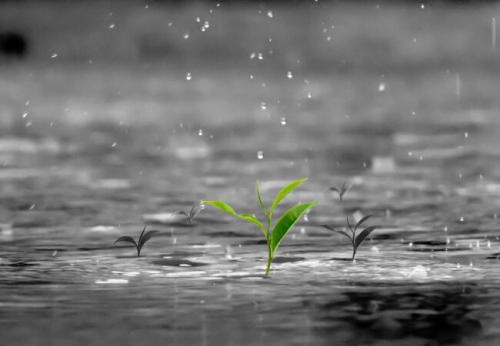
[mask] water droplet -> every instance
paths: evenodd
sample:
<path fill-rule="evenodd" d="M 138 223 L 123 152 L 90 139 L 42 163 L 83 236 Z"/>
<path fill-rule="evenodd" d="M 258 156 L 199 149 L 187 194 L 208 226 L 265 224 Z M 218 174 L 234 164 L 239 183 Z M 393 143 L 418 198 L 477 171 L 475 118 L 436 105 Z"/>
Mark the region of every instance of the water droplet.
<path fill-rule="evenodd" d="M 115 24 L 113 23 L 109 25 L 109 29 L 114 29 L 115 28 Z"/>
<path fill-rule="evenodd" d="M 22 117 L 23 119 L 27 117 L 29 113 L 27 112 L 26 112 L 22 114 Z"/>
<path fill-rule="evenodd" d="M 386 89 L 386 84 L 384 83 L 380 83 L 378 87 L 378 91 L 380 92 L 384 92 Z"/>
<path fill-rule="evenodd" d="M 413 243 L 411 241 L 408 245 L 410 248 L 413 247 Z"/>
<path fill-rule="evenodd" d="M 252 52 L 249 57 L 252 61 L 256 56 L 256 53 L 254 52 Z"/>
<path fill-rule="evenodd" d="M 258 57 L 257 55 L 258 60 L 263 60 L 263 54 L 262 53 L 258 53 Z"/>
<path fill-rule="evenodd" d="M 190 81 L 192 78 L 192 74 L 189 72 L 187 72 L 186 75 L 186 80 Z"/>
<path fill-rule="evenodd" d="M 264 154 L 262 150 L 258 150 L 260 151 L 257 151 L 257 157 L 260 161 L 261 160 L 264 158 Z"/>
<path fill-rule="evenodd" d="M 203 136 L 203 131 L 204 130 L 200 129 L 198 131 L 198 136 Z"/>
<path fill-rule="evenodd" d="M 312 99 L 312 93 L 310 92 L 307 93 L 307 98 L 310 99 Z"/>
<path fill-rule="evenodd" d="M 267 15 L 269 18 L 273 18 L 273 12 L 270 10 L 268 10 Z"/>
<path fill-rule="evenodd" d="M 288 79 L 292 79 L 293 77 L 293 75 L 291 71 L 288 71 L 287 73 L 287 77 Z"/>
<path fill-rule="evenodd" d="M 462 222 L 464 222 L 464 217 L 462 217 L 464 216 L 460 217 L 459 221 Z"/>
<path fill-rule="evenodd" d="M 287 121 L 285 117 L 282 117 L 280 122 L 282 126 L 286 126 L 287 125 Z"/>
<path fill-rule="evenodd" d="M 465 132 L 464 134 L 464 138 L 468 138 L 469 136 L 468 132 Z"/>
<path fill-rule="evenodd" d="M 185 33 L 183 36 L 184 39 L 189 39 L 190 35 L 189 33 Z"/>
<path fill-rule="evenodd" d="M 111 146 L 113 148 L 115 148 L 117 146 L 117 142 L 113 142 Z"/>
<path fill-rule="evenodd" d="M 261 102 L 260 106 L 261 108 L 261 110 L 267 110 L 267 107 L 266 102 Z"/>
<path fill-rule="evenodd" d="M 420 6 L 421 9 L 425 9 L 425 4 L 422 3 Z"/>
<path fill-rule="evenodd" d="M 52 59 L 53 57 L 53 59 L 58 57 L 58 54 L 57 53 L 53 53 L 51 56 Z"/>
<path fill-rule="evenodd" d="M 200 17 L 196 17 L 195 21 L 196 19 L 196 22 L 200 23 L 199 22 L 201 21 Z"/>

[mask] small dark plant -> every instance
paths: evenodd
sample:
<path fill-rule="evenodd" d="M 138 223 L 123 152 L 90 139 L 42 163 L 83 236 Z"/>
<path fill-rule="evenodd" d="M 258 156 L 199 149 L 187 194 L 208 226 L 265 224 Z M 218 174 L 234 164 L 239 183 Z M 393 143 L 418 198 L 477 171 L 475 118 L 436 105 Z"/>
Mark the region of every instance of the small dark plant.
<path fill-rule="evenodd" d="M 197 204 L 193 205 L 189 212 L 190 213 L 187 213 L 183 211 L 177 212 L 180 214 L 186 216 L 186 220 L 189 225 L 192 225 L 194 221 L 194 220 L 200 213 L 204 208 L 204 205 L 202 204 Z"/>
<path fill-rule="evenodd" d="M 345 181 L 340 188 L 334 187 L 332 187 L 328 190 L 337 192 L 339 196 L 339 200 L 342 201 L 343 201 L 343 197 L 346 192 L 350 189 L 350 187 Z"/>
<path fill-rule="evenodd" d="M 356 260 L 355 259 L 356 253 L 358 248 L 365 239 L 367 237 L 378 227 L 376 226 L 372 226 L 365 228 L 358 234 L 357 233 L 358 230 L 366 220 L 373 215 L 367 215 L 358 221 L 353 227 L 350 222 L 349 217 L 350 216 L 346 216 L 347 226 L 349 233 L 345 230 L 339 230 L 329 225 L 323 225 L 324 228 L 342 235 L 346 237 L 351 241 L 353 253 L 352 251 L 352 261 Z"/>
<path fill-rule="evenodd" d="M 202 201 L 202 203 L 219 209 L 235 217 L 258 226 L 263 233 L 267 243 L 268 257 L 265 271 L 265 275 L 268 276 L 270 272 L 273 259 L 280 244 L 287 234 L 300 219 L 312 208 L 319 203 L 315 202 L 299 203 L 286 211 L 272 228 L 272 217 L 275 210 L 283 199 L 290 193 L 304 182 L 306 178 L 291 182 L 281 189 L 274 199 L 268 210 L 261 197 L 258 180 L 256 184 L 256 195 L 257 201 L 265 219 L 264 223 L 252 214 L 239 214 L 228 204 L 223 201 L 218 200 L 206 201 Z"/>
<path fill-rule="evenodd" d="M 153 230 L 146 232 L 145 233 L 147 226 L 144 226 L 137 243 L 132 237 L 128 236 L 122 236 L 117 239 L 114 243 L 115 244 L 118 242 L 127 242 L 132 243 L 135 247 L 137 251 L 137 255 L 139 258 L 141 251 L 142 247 L 144 246 L 146 242 L 150 240 L 155 234 L 159 233 L 159 231 Z"/>

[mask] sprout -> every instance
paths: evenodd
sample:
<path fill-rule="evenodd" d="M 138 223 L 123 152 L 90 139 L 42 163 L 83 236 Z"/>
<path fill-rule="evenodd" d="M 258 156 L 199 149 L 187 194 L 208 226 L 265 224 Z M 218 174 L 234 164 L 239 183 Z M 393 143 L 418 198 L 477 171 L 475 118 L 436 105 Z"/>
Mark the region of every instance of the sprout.
<path fill-rule="evenodd" d="M 135 241 L 132 237 L 128 236 L 122 236 L 117 239 L 114 243 L 115 244 L 118 242 L 127 242 L 132 243 L 135 247 L 137 251 L 137 256 L 139 257 L 142 248 L 148 240 L 149 241 L 156 233 L 160 232 L 155 230 L 145 232 L 147 227 L 145 225 L 139 237 L 138 242 Z"/>
<path fill-rule="evenodd" d="M 345 181 L 340 188 L 334 187 L 332 187 L 328 190 L 337 192 L 339 196 L 339 200 L 342 201 L 343 201 L 343 197 L 345 193 L 349 190 L 351 186 L 349 186 Z"/>
<path fill-rule="evenodd" d="M 270 272 L 273 259 L 280 244 L 287 234 L 300 219 L 312 208 L 318 204 L 318 202 L 299 203 L 286 211 L 276 223 L 272 227 L 272 217 L 274 212 L 282 200 L 290 193 L 304 182 L 307 178 L 303 178 L 292 182 L 285 186 L 275 197 L 269 209 L 266 208 L 261 196 L 258 181 L 256 183 L 256 195 L 257 201 L 265 219 L 264 223 L 251 214 L 238 214 L 230 205 L 223 201 L 218 200 L 206 201 L 202 201 L 202 203 L 219 209 L 235 217 L 250 223 L 256 224 L 262 232 L 267 242 L 268 257 L 265 271 L 265 275 L 268 276 Z"/>
<path fill-rule="evenodd" d="M 201 204 L 194 204 L 190 210 L 189 213 L 187 213 L 183 211 L 177 212 L 180 214 L 186 216 L 187 220 L 186 218 L 188 224 L 191 225 L 193 224 L 194 220 L 200 213 L 204 208 L 204 205 L 200 203 Z"/>
<path fill-rule="evenodd" d="M 351 241 L 352 245 L 352 261 L 356 260 L 355 259 L 356 253 L 358 248 L 368 235 L 375 230 L 379 226 L 371 226 L 364 229 L 357 235 L 358 228 L 369 218 L 373 215 L 367 215 L 358 221 L 353 228 L 350 222 L 349 217 L 350 216 L 346 216 L 347 225 L 350 232 L 350 234 L 343 230 L 339 230 L 329 225 L 323 225 L 324 228 L 342 235 L 346 237 Z"/>

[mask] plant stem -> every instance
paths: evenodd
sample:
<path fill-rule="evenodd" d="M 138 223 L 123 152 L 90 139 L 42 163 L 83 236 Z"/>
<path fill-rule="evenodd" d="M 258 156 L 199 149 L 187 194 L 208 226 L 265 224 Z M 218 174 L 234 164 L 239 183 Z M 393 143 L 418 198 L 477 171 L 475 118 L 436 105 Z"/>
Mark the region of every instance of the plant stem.
<path fill-rule="evenodd" d="M 269 252 L 268 257 L 265 273 L 265 276 L 268 277 L 270 273 L 271 268 L 272 260 L 271 254 Z"/>
<path fill-rule="evenodd" d="M 138 248 L 136 248 L 137 252 L 137 257 L 140 257 L 140 249 Z"/>

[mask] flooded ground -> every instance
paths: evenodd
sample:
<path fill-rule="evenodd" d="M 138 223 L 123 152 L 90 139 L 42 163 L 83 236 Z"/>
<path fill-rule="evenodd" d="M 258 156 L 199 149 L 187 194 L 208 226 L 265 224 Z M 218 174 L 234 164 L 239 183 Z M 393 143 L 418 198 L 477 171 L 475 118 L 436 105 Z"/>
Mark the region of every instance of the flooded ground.
<path fill-rule="evenodd" d="M 307 8 L 311 23 L 305 34 L 318 39 L 294 56 L 294 36 L 287 41 L 286 19 L 300 17 L 301 9 L 252 7 L 158 9 L 156 16 L 182 20 L 176 34 L 183 35 L 183 24 L 199 15 L 219 14 L 208 26 L 214 30 L 239 18 L 249 27 L 254 18 L 278 21 L 255 32 L 267 40 L 263 65 L 259 65 L 259 51 L 250 46 L 246 55 L 215 66 L 211 56 L 195 56 L 200 38 L 182 51 L 191 61 L 161 59 L 73 61 L 52 46 L 44 53 L 35 46 L 34 57 L 22 62 L 4 61 L 1 66 L 0 193 L 0 324 L 2 345 L 168 345 L 498 345 L 500 338 L 499 220 L 500 184 L 499 54 L 490 32 L 498 6 L 470 8 L 389 7 L 380 9 L 368 6 Z M 267 245 L 258 230 L 207 207 L 191 226 L 168 213 L 188 209 L 202 199 L 224 199 L 243 212 L 258 212 L 253 189 L 256 179 L 261 181 L 264 200 L 269 202 L 284 182 L 307 176 L 310 180 L 287 198 L 280 212 L 298 201 L 318 200 L 320 204 L 295 228 L 281 246 L 270 278 L 263 277 Z M 347 240 L 320 227 L 326 223 L 342 227 L 346 213 L 374 214 L 371 224 L 381 225 L 359 249 L 357 262 L 351 263 Z M 121 235 L 137 236 L 146 221 L 160 234 L 147 243 L 138 259 L 133 248 L 112 243 Z M 342 203 L 328 188 L 346 181 L 353 185 Z M 390 42 L 391 49 L 386 57 L 379 42 Z M 116 8 L 117 30 L 125 15 Z M 353 21 L 369 18 L 358 32 Z M 411 53 L 413 38 L 425 41 Z M 243 46 L 237 37 L 227 45 Z M 268 55 L 274 46 L 278 58 Z M 329 39 L 329 30 L 340 30 Z M 323 46 L 333 39 L 330 51 Z"/>

